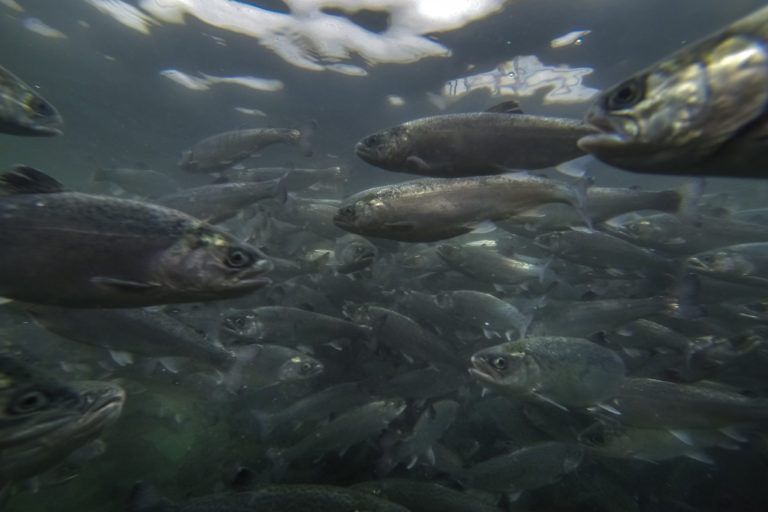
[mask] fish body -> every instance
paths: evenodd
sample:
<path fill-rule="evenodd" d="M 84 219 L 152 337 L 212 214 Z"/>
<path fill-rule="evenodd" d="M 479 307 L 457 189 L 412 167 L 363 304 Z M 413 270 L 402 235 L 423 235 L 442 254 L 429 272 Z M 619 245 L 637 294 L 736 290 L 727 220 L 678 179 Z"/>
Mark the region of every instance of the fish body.
<path fill-rule="evenodd" d="M 585 122 L 599 129 L 600 133 L 587 135 L 578 141 L 580 148 L 609 164 L 626 170 L 647 173 L 703 175 L 741 177 L 764 177 L 768 168 L 768 49 L 768 7 L 764 7 L 699 41 L 686 46 L 617 85 L 602 92 L 587 112 Z"/>
<path fill-rule="evenodd" d="M 190 302 L 243 295 L 264 286 L 270 281 L 262 275 L 273 266 L 257 249 L 240 242 L 231 236 L 179 211 L 137 201 L 65 191 L 59 182 L 29 167 L 0 176 L 5 194 L 0 197 L 0 296 L 36 303 L 83 307 L 135 307 L 177 302 Z"/>
<path fill-rule="evenodd" d="M 462 476 L 468 485 L 480 489 L 496 492 L 513 494 L 550 485 L 558 481 L 565 475 L 575 470 L 580 466 L 583 456 L 583 449 L 578 446 L 557 442 L 542 442 L 476 463 L 464 471 Z"/>
<path fill-rule="evenodd" d="M 77 449 L 98 437 L 102 430 L 120 415 L 125 397 L 125 392 L 115 384 L 91 381 L 63 382 L 41 374 L 7 354 L 0 354 L 0 440 L 0 496 L 14 483 L 30 478 L 51 468 Z"/>
<path fill-rule="evenodd" d="M 92 175 L 91 180 L 93 184 L 111 183 L 116 184 L 121 188 L 131 193 L 147 197 L 152 197 L 165 194 L 169 194 L 179 189 L 179 184 L 167 174 L 150 169 L 125 167 L 117 167 L 113 168 L 98 168 Z"/>
<path fill-rule="evenodd" d="M 619 421 L 626 425 L 648 428 L 687 429 L 699 429 L 720 428 L 740 424 L 768 421 L 768 398 L 751 398 L 722 387 L 697 384 L 683 384 L 647 378 L 627 378 L 622 383 L 618 394 L 610 403 L 620 414 Z"/>
<path fill-rule="evenodd" d="M 298 130 L 283 128 L 255 128 L 225 132 L 213 135 L 198 142 L 190 148 L 184 151 L 178 164 L 180 168 L 192 172 L 210 172 L 223 170 L 247 158 L 267 146 L 278 143 L 289 144 L 298 144 L 302 133 Z"/>
<path fill-rule="evenodd" d="M 620 357 L 612 351 L 584 339 L 561 337 L 534 337 L 517 340 L 481 350 L 471 357 L 470 373 L 483 384 L 505 395 L 553 403 L 561 407 L 589 407 L 617 395 L 625 374 L 625 366 Z"/>
<path fill-rule="evenodd" d="M 404 507 L 362 491 L 327 485 L 297 484 L 281 484 L 264 486 L 253 491 L 234 493 L 222 493 L 196 498 L 187 502 L 175 504 L 153 495 L 151 491 L 141 486 L 134 488 L 131 498 L 130 512 L 245 512 L 249 511 L 268 512 L 298 512 L 303 511 L 324 512 L 350 512 L 354 511 L 377 512 L 410 512 Z"/>
<path fill-rule="evenodd" d="M 384 498 L 408 508 L 408 510 L 423 512 L 500 512 L 499 508 L 468 492 L 463 492 L 432 482 L 401 478 L 389 478 L 356 484 L 353 489 L 369 492 L 373 495 Z"/>
<path fill-rule="evenodd" d="M 529 115 L 518 113 L 481 112 L 441 115 L 413 120 L 368 136 L 356 144 L 355 151 L 359 157 L 370 164 L 391 171 L 445 178 L 500 174 L 515 169 L 539 169 L 553 166 L 583 155 L 576 143 L 578 139 L 594 131 L 577 120 Z"/>
<path fill-rule="evenodd" d="M 280 167 L 233 169 L 222 171 L 221 177 L 217 182 L 244 182 L 267 181 L 281 178 L 285 186 L 289 191 L 302 190 L 322 181 L 332 180 L 343 175 L 342 168 L 338 166 L 323 168 L 302 168 Z"/>
<path fill-rule="evenodd" d="M 536 280 L 543 281 L 548 274 L 547 261 L 527 261 L 520 258 L 512 258 L 501 255 L 497 251 L 483 247 L 471 247 L 454 244 L 442 244 L 437 247 L 437 253 L 451 268 L 483 282 L 494 284 L 517 284 L 525 281 Z"/>
<path fill-rule="evenodd" d="M 217 223 L 232 217 L 244 208 L 260 200 L 277 197 L 286 193 L 285 188 L 280 179 L 249 183 L 226 183 L 206 185 L 184 190 L 160 197 L 156 200 L 158 204 L 181 211 L 206 222 Z"/>
<path fill-rule="evenodd" d="M 31 87 L 6 69 L 0 66 L 0 132 L 16 135 L 27 136 L 50 136 L 62 134 L 60 127 L 63 121 L 55 107 L 47 101 Z"/>
<path fill-rule="evenodd" d="M 373 401 L 345 412 L 326 424 L 320 426 L 312 433 L 288 447 L 281 449 L 271 449 L 266 453 L 278 465 L 289 465 L 294 461 L 300 459 L 316 459 L 327 453 L 346 450 L 350 446 L 364 441 L 384 430 L 393 420 L 402 414 L 406 406 L 401 399 Z"/>
<path fill-rule="evenodd" d="M 77 342 L 104 347 L 110 350 L 133 353 L 153 357 L 181 356 L 188 357 L 220 369 L 228 369 L 235 360 L 234 354 L 220 345 L 206 338 L 203 334 L 172 317 L 160 311 L 138 308 L 90 309 L 78 309 L 36 305 L 29 308 L 33 318 L 47 329 L 63 337 Z"/>
<path fill-rule="evenodd" d="M 251 309 L 226 311 L 222 323 L 222 329 L 228 334 L 240 338 L 279 344 L 297 344 L 312 345 L 342 339 L 367 339 L 370 335 L 370 328 L 328 315 L 294 307 L 274 306 L 264 306 Z"/>
<path fill-rule="evenodd" d="M 581 201 L 579 193 L 565 183 L 526 175 L 501 175 L 450 179 L 428 178 L 368 189 L 353 195 L 344 200 L 333 220 L 338 227 L 354 233 L 408 242 L 426 242 L 442 240 L 470 232 L 486 221 L 500 220 L 545 203 L 565 203 L 577 206 Z"/>

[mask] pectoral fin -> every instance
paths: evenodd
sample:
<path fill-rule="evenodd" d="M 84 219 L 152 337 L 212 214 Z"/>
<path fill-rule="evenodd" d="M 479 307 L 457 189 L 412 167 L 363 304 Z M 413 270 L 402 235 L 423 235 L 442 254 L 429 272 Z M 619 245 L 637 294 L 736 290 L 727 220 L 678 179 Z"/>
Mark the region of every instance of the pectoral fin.
<path fill-rule="evenodd" d="M 161 287 L 158 283 L 139 282 L 104 276 L 95 276 L 90 279 L 90 282 L 98 286 L 102 286 L 117 289 L 121 291 L 132 292 L 137 292 L 146 291 L 152 289 Z"/>

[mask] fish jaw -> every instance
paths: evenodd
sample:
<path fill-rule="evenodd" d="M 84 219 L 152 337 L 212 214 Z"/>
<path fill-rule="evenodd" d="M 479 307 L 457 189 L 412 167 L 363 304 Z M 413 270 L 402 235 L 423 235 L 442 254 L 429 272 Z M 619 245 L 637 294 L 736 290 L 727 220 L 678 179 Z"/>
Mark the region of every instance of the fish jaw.
<path fill-rule="evenodd" d="M 472 367 L 468 370 L 471 375 L 482 383 L 486 384 L 490 387 L 498 387 L 498 380 L 501 376 L 494 369 L 484 356 L 478 355 L 473 355 L 470 360 Z"/>

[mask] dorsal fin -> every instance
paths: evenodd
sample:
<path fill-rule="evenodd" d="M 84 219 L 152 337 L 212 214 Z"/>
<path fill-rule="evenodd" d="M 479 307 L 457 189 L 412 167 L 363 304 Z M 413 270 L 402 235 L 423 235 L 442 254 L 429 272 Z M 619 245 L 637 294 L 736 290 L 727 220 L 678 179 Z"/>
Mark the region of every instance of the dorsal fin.
<path fill-rule="evenodd" d="M 498 104 L 486 110 L 486 112 L 497 113 L 522 114 L 523 112 L 518 102 L 514 100 L 509 100 Z"/>
<path fill-rule="evenodd" d="M 43 172 L 28 166 L 16 166 L 10 171 L 0 175 L 0 192 L 7 194 L 59 193 L 65 190 L 63 184 Z"/>

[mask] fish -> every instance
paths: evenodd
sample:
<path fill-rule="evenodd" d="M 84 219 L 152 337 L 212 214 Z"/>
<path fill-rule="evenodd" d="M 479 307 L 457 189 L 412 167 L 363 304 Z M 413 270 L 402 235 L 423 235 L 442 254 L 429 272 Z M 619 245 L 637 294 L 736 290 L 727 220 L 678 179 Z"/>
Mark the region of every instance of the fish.
<path fill-rule="evenodd" d="M 252 491 L 233 493 L 221 493 L 195 498 L 186 502 L 175 504 L 159 496 L 146 484 L 139 484 L 133 488 L 129 502 L 129 511 L 134 512 L 244 512 L 249 510 L 263 512 L 307 511 L 324 512 L 356 511 L 375 512 L 409 512 L 406 508 L 362 491 L 337 486 L 313 484 L 284 484 L 263 486 Z"/>
<path fill-rule="evenodd" d="M 100 168 L 95 170 L 91 176 L 91 184 L 115 184 L 125 191 L 145 197 L 159 196 L 177 191 L 181 186 L 170 175 L 147 168 L 133 167 L 116 167 L 112 168 Z"/>
<path fill-rule="evenodd" d="M 621 424 L 644 428 L 683 429 L 719 429 L 741 424 L 764 423 L 768 418 L 768 399 L 748 397 L 727 386 L 710 384 L 703 382 L 695 384 L 684 384 L 649 378 L 628 377 L 621 384 L 619 391 L 613 399 L 607 402 L 617 411 Z"/>
<path fill-rule="evenodd" d="M 158 204 L 181 211 L 199 219 L 213 224 L 221 222 L 234 216 L 244 208 L 264 199 L 275 198 L 283 198 L 283 203 L 288 194 L 281 179 L 248 183 L 226 183 L 206 185 L 181 190 L 155 199 Z"/>
<path fill-rule="evenodd" d="M 583 119 L 600 132 L 586 135 L 578 141 L 579 147 L 607 164 L 629 171 L 654 174 L 764 178 L 768 167 L 768 145 L 765 141 L 768 128 L 768 49 L 768 7 L 763 7 L 698 41 L 687 45 L 598 95 Z"/>
<path fill-rule="evenodd" d="M 500 174 L 515 170 L 535 170 L 549 167 L 583 156 L 584 152 L 578 148 L 576 141 L 595 131 L 578 120 L 522 114 L 518 104 L 512 101 L 504 103 L 485 112 L 440 115 L 412 120 L 365 137 L 354 146 L 357 156 L 369 164 L 390 171 L 444 178 Z"/>
<path fill-rule="evenodd" d="M 341 166 L 333 166 L 324 168 L 304 168 L 282 167 L 253 168 L 239 169 L 229 169 L 221 172 L 221 176 L 213 183 L 266 181 L 277 179 L 281 179 L 289 191 L 301 190 L 310 187 L 316 183 L 331 180 L 342 176 L 343 172 Z"/>
<path fill-rule="evenodd" d="M 473 493 L 456 490 L 436 482 L 402 478 L 387 478 L 359 483 L 354 485 L 354 489 L 368 492 L 375 496 L 382 497 L 405 507 L 412 511 L 427 512 L 501 512 L 494 502 L 488 502 Z"/>
<path fill-rule="evenodd" d="M 416 421 L 410 434 L 397 442 L 385 456 L 379 461 L 377 470 L 380 475 L 387 475 L 399 464 L 405 464 L 408 469 L 412 468 L 422 457 L 427 461 L 434 460 L 434 456 L 431 452 L 432 445 L 440 440 L 445 432 L 454 423 L 460 404 L 451 400 L 440 400 L 428 405 Z"/>
<path fill-rule="evenodd" d="M 402 399 L 392 399 L 390 400 L 376 400 L 344 412 L 329 422 L 318 427 L 307 436 L 284 448 L 270 448 L 267 452 L 267 456 L 274 462 L 276 467 L 282 467 L 289 466 L 297 460 L 313 460 L 331 452 L 345 452 L 350 446 L 365 441 L 384 430 L 387 426 L 405 411 L 406 405 Z"/>
<path fill-rule="evenodd" d="M 0 133 L 24 136 L 53 136 L 62 134 L 61 127 L 63 120 L 57 109 L 30 86 L 6 69 L 0 66 Z"/>
<path fill-rule="evenodd" d="M 184 150 L 178 164 L 181 169 L 191 172 L 212 172 L 224 170 L 260 151 L 264 147 L 274 144 L 299 144 L 302 136 L 300 130 L 284 128 L 255 128 L 230 131 L 216 134 L 201 140 L 188 149 Z"/>
<path fill-rule="evenodd" d="M 228 390 L 233 393 L 242 393 L 248 390 L 260 389 L 282 383 L 296 382 L 311 379 L 323 373 L 326 366 L 320 361 L 310 355 L 291 348 L 272 344 L 252 344 L 246 346 L 240 351 L 238 360 L 231 368 L 225 377 L 225 384 Z"/>
<path fill-rule="evenodd" d="M 425 178 L 372 188 L 356 193 L 344 200 L 333 219 L 334 225 L 353 233 L 406 242 L 429 242 L 443 240 L 474 231 L 491 228 L 489 221 L 500 220 L 545 203 L 564 203 L 579 206 L 583 198 L 578 190 L 562 182 L 520 174 L 458 178 L 453 179 Z"/>
<path fill-rule="evenodd" d="M 117 384 L 93 381 L 62 381 L 36 370 L 31 366 L 7 353 L 0 353 L 0 449 L 0 503 L 11 494 L 13 488 L 16 484 L 50 469 L 80 447 L 97 438 L 107 426 L 115 422 L 120 415 L 125 398 L 125 391 Z"/>
<path fill-rule="evenodd" d="M 533 280 L 540 282 L 552 281 L 553 277 L 547 261 L 526 260 L 521 258 L 512 258 L 504 256 L 494 250 L 481 247 L 470 247 L 457 244 L 442 244 L 437 247 L 437 254 L 452 268 L 468 275 L 480 281 L 496 284 L 516 284 Z"/>
<path fill-rule="evenodd" d="M 378 256 L 378 250 L 376 246 L 365 238 L 358 235 L 348 234 L 336 239 L 334 251 L 334 267 L 336 271 L 342 274 L 348 274 L 361 271 L 371 266 L 375 261 Z"/>
<path fill-rule="evenodd" d="M 271 282 L 263 275 L 273 268 L 271 262 L 257 249 L 241 242 L 228 234 L 179 211 L 138 201 L 66 191 L 61 183 L 38 170 L 28 167 L 18 167 L 0 177 L 0 240 L 3 250 L 0 254 L 0 296 L 34 303 L 74 307 L 137 307 L 178 302 L 190 302 L 245 295 Z"/>
<path fill-rule="evenodd" d="M 712 277 L 738 283 L 764 287 L 768 282 L 768 242 L 740 244 L 700 252 L 687 258 L 686 263 L 688 269 Z"/>
<path fill-rule="evenodd" d="M 364 340 L 370 337 L 372 329 L 336 317 L 295 307 L 273 306 L 263 306 L 250 309 L 225 311 L 221 323 L 222 331 L 228 335 L 249 340 L 264 341 L 277 344 L 296 344 L 311 345 L 336 341 L 341 339 Z"/>
<path fill-rule="evenodd" d="M 611 350 L 602 347 L 585 339 L 562 337 L 530 337 L 479 350 L 471 358 L 470 374 L 482 384 L 504 395 L 552 404 L 561 408 L 578 407 L 590 407 L 617 396 L 625 377 L 625 366 L 621 358 Z"/>
<path fill-rule="evenodd" d="M 544 442 L 531 445 L 512 452 L 496 456 L 474 464 L 465 470 L 459 477 L 469 485 L 481 489 L 509 494 L 513 501 L 524 491 L 547 486 L 557 482 L 567 474 L 576 470 L 580 465 L 583 458 L 583 449 L 579 446 L 556 442 Z"/>
<path fill-rule="evenodd" d="M 161 311 L 138 308 L 90 309 L 86 308 L 78 309 L 36 305 L 30 305 L 26 308 L 37 323 L 62 337 L 81 343 L 103 347 L 111 351 L 125 352 L 153 357 L 188 357 L 221 370 L 228 370 L 235 362 L 235 354 L 218 343 L 208 338 L 204 334 Z"/>

